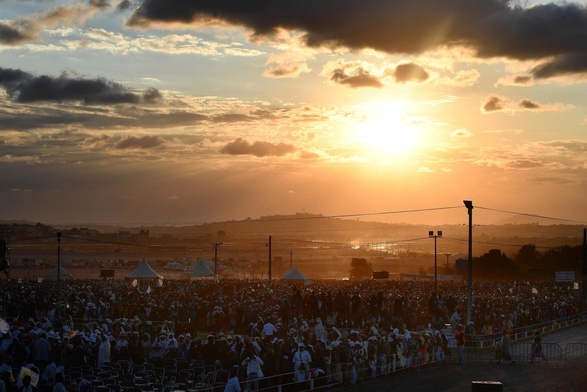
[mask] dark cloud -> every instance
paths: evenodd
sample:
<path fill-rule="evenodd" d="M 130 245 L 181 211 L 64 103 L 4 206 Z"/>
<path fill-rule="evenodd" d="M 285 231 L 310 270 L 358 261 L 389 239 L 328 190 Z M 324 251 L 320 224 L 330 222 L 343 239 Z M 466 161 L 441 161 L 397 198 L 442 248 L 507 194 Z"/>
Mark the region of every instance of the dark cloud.
<path fill-rule="evenodd" d="M 147 103 L 153 104 L 160 103 L 163 99 L 163 97 L 159 90 L 158 90 L 154 88 L 148 88 L 143 94 L 143 101 Z"/>
<path fill-rule="evenodd" d="M 110 8 L 110 3 L 106 0 L 89 0 L 89 4 L 92 8 L 96 8 L 102 10 L 104 10 Z"/>
<path fill-rule="evenodd" d="M 374 0 L 366 2 L 351 0 L 304 0 L 285 2 L 265 0 L 203 0 L 191 2 L 180 0 L 144 0 L 129 19 L 129 26 L 147 27 L 152 23 L 201 23 L 220 21 L 248 28 L 257 36 L 272 36 L 281 28 L 305 31 L 305 42 L 311 46 L 343 46 L 355 49 L 371 48 L 389 53 L 415 54 L 448 45 L 466 45 L 476 50 L 477 55 L 484 58 L 505 57 L 521 60 L 545 58 L 570 54 L 587 54 L 587 5 L 575 3 L 548 3 L 525 8 L 510 0 L 450 0 L 446 1 L 430 0 Z"/>
<path fill-rule="evenodd" d="M 275 144 L 267 142 L 258 142 L 250 143 L 242 138 L 238 138 L 228 143 L 219 151 L 224 154 L 235 155 L 253 155 L 258 157 L 273 156 L 282 156 L 297 151 L 296 147 L 283 143 Z"/>
<path fill-rule="evenodd" d="M 523 99 L 518 103 L 518 107 L 522 109 L 540 109 L 541 106 L 536 102 L 532 101 L 528 99 Z"/>
<path fill-rule="evenodd" d="M 24 107 L 19 111 L 17 106 L 11 107 L 7 100 L 0 100 L 0 130 L 24 131 L 38 129 L 56 129 L 60 127 L 114 131 L 123 128 L 168 129 L 178 127 L 194 127 L 208 118 L 207 116 L 185 111 L 160 112 L 153 110 L 146 110 L 134 107 L 117 107 L 115 111 L 107 110 L 102 110 L 98 107 L 69 106 L 64 104 L 54 107 L 39 106 L 35 107 L 30 106 Z"/>
<path fill-rule="evenodd" d="M 491 95 L 482 99 L 481 108 L 481 113 L 488 113 L 502 111 L 512 113 L 523 110 L 528 111 L 563 111 L 573 109 L 575 106 L 556 103 L 541 104 L 533 100 L 526 98 L 516 102 L 506 97 L 502 97 L 495 95 Z"/>
<path fill-rule="evenodd" d="M 11 25 L 0 22 L 0 44 L 11 45 L 17 45 L 29 41 L 34 40 L 36 37 L 35 32 L 23 30 Z"/>
<path fill-rule="evenodd" d="M 132 7 L 132 2 L 129 0 L 123 0 L 117 5 L 117 9 L 120 11 L 124 11 L 130 9 L 131 5 Z"/>
<path fill-rule="evenodd" d="M 396 82 L 400 83 L 404 83 L 412 81 L 415 82 L 422 82 L 426 81 L 429 77 L 429 75 L 424 68 L 417 64 L 411 63 L 405 63 L 399 65 L 395 68 L 394 75 Z"/>
<path fill-rule="evenodd" d="M 354 88 L 361 87 L 375 87 L 379 88 L 383 86 L 383 85 L 378 78 L 370 74 L 366 71 L 362 69 L 358 69 L 351 74 L 347 74 L 344 69 L 336 69 L 331 74 L 330 78 L 333 82 L 344 85 Z"/>
<path fill-rule="evenodd" d="M 506 105 L 502 98 L 501 98 L 497 96 L 493 95 L 488 97 L 482 102 L 482 112 L 490 112 L 499 111 L 505 109 Z"/>
<path fill-rule="evenodd" d="M 117 149 L 145 149 L 158 148 L 163 146 L 166 142 L 159 136 L 145 136 L 139 137 L 131 136 L 122 139 L 116 146 Z"/>
<path fill-rule="evenodd" d="M 125 87 L 118 83 L 101 78 L 93 79 L 71 78 L 65 73 L 57 77 L 44 75 L 36 76 L 20 70 L 0 68 L 0 87 L 5 89 L 10 98 L 22 103 L 27 103 L 41 101 L 61 102 L 66 101 L 80 101 L 87 105 L 104 105 L 126 103 L 136 103 L 140 102 L 140 96 L 130 91 Z"/>
<path fill-rule="evenodd" d="M 515 76 L 513 79 L 514 84 L 526 85 L 531 83 L 533 79 L 532 76 L 524 75 L 517 75 L 519 76 Z"/>
<path fill-rule="evenodd" d="M 568 54 L 556 57 L 552 60 L 543 63 L 535 67 L 531 71 L 535 78 L 540 79 L 544 79 L 573 74 L 587 74 L 587 51 L 584 53 Z M 585 45 L 587 48 L 587 43 Z"/>

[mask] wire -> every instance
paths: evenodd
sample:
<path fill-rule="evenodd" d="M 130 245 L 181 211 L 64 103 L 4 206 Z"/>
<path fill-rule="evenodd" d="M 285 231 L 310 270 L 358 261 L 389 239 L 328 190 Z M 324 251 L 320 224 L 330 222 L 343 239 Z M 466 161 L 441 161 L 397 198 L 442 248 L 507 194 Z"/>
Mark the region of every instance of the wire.
<path fill-rule="evenodd" d="M 587 224 L 587 222 L 583 221 L 574 220 L 547 216 L 518 212 L 496 209 L 485 207 L 479 206 L 475 206 L 475 208 L 491 211 L 511 214 L 518 215 L 533 217 L 537 218 L 569 222 L 583 224 Z"/>
<path fill-rule="evenodd" d="M 278 218 L 272 219 L 263 219 L 240 221 L 244 223 L 261 222 L 291 221 L 300 220 L 330 219 L 335 218 L 346 218 L 367 216 L 396 214 L 421 212 L 443 210 L 459 208 L 464 208 L 461 206 L 451 206 L 447 207 L 441 207 L 421 209 L 405 210 L 391 211 L 368 213 L 345 214 L 335 215 L 322 215 L 299 217 Z"/>

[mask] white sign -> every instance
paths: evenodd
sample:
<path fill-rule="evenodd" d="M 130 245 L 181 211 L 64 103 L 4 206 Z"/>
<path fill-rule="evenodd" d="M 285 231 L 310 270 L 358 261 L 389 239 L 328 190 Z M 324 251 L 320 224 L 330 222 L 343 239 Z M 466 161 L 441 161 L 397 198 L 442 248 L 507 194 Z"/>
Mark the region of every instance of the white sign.
<path fill-rule="evenodd" d="M 558 282 L 574 282 L 575 280 L 575 272 L 573 271 L 558 271 L 554 273 L 556 274 L 555 281 Z"/>

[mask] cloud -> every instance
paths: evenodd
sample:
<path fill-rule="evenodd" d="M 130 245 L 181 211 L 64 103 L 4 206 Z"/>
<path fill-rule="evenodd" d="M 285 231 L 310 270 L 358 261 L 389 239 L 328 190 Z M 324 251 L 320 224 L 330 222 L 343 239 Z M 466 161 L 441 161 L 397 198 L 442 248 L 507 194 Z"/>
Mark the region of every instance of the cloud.
<path fill-rule="evenodd" d="M 451 137 L 464 138 L 470 138 L 472 134 L 471 133 L 471 132 L 466 129 L 457 129 L 450 134 Z"/>
<path fill-rule="evenodd" d="M 542 63 L 534 67 L 531 71 L 532 75 L 537 79 L 544 79 L 575 74 L 583 74 L 587 75 L 587 51 L 584 53 L 575 53 L 562 55 L 548 61 Z M 583 38 L 587 41 L 587 35 Z"/>
<path fill-rule="evenodd" d="M 538 161 L 525 159 L 520 159 L 522 160 L 517 160 L 509 162 L 508 166 L 515 169 L 533 169 L 544 166 L 543 162 Z"/>
<path fill-rule="evenodd" d="M 250 143 L 242 138 L 238 138 L 223 146 L 220 151 L 222 154 L 237 155 L 253 155 L 258 157 L 275 156 L 283 156 L 294 152 L 298 149 L 292 145 L 281 143 L 275 144 L 267 142 L 258 142 Z"/>
<path fill-rule="evenodd" d="M 58 77 L 44 75 L 36 76 L 20 70 L 0 68 L 0 87 L 6 90 L 9 97 L 17 102 L 26 103 L 41 101 L 51 101 L 55 102 L 70 101 L 80 101 L 87 105 L 104 105 L 126 103 L 140 103 L 141 97 L 120 84 L 102 78 L 92 79 L 72 78 L 67 73 L 63 73 Z M 152 100 L 156 93 L 152 90 L 148 90 L 144 98 Z"/>
<path fill-rule="evenodd" d="M 173 0 L 144 0 L 127 21 L 130 26 L 144 28 L 154 24 L 200 24 L 221 23 L 245 27 L 258 37 L 276 36 L 281 29 L 305 32 L 304 40 L 307 45 L 315 47 L 346 48 L 354 50 L 371 49 L 394 54 L 417 54 L 443 47 L 466 46 L 473 49 L 479 58 L 496 58 L 503 57 L 520 60 L 545 59 L 550 57 L 587 54 L 587 6 L 579 3 L 550 3 L 523 7 L 517 2 L 498 0 L 456 0 L 448 2 L 440 2 L 436 0 L 375 0 L 368 2 L 357 2 L 353 0 L 324 1 L 303 0 L 292 2 L 269 3 L 258 0 L 252 0 L 245 3 L 239 0 L 227 0 L 188 2 Z M 566 67 L 567 72 L 585 72 L 587 64 L 576 68 Z"/>
<path fill-rule="evenodd" d="M 265 65 L 275 64 L 263 73 L 264 77 L 273 78 L 293 78 L 297 77 L 302 73 L 309 73 L 311 70 L 306 62 L 314 57 L 310 54 L 301 51 L 290 50 L 280 53 L 274 53 L 270 55 Z"/>
<path fill-rule="evenodd" d="M 159 103 L 163 100 L 163 96 L 160 92 L 160 91 L 154 88 L 148 88 L 143 94 L 143 101 L 147 103 L 154 104 Z"/>
<path fill-rule="evenodd" d="M 539 109 L 541 108 L 540 104 L 534 101 L 532 101 L 528 99 L 524 99 L 518 102 L 518 106 L 519 108 L 532 110 L 533 109 Z"/>
<path fill-rule="evenodd" d="M 423 67 L 417 64 L 413 63 L 403 63 L 398 65 L 393 73 L 393 75 L 397 83 L 416 82 L 422 82 L 426 81 L 429 77 L 429 75 Z"/>
<path fill-rule="evenodd" d="M 503 100 L 503 99 L 497 96 L 493 95 L 485 98 L 482 103 L 482 107 L 481 110 L 483 113 L 487 113 L 496 111 L 500 111 L 504 109 L 505 107 Z"/>
<path fill-rule="evenodd" d="M 16 45 L 37 39 L 37 29 L 25 29 L 31 25 L 25 26 L 21 22 L 20 24 L 16 23 L 8 24 L 0 22 L 0 44 L 11 45 Z"/>
<path fill-rule="evenodd" d="M 383 83 L 380 80 L 379 76 L 373 74 L 374 70 L 373 66 L 366 62 L 360 61 L 346 62 L 342 60 L 336 60 L 328 63 L 324 65 L 321 75 L 327 76 L 333 83 L 345 85 L 352 88 L 365 87 L 374 87 L 379 88 L 383 87 Z"/>
<path fill-rule="evenodd" d="M 534 79 L 532 75 L 510 75 L 499 79 L 496 84 L 498 85 L 511 86 L 528 86 L 533 84 Z"/>
<path fill-rule="evenodd" d="M 297 77 L 302 73 L 307 73 L 311 71 L 307 64 L 279 64 L 275 66 L 271 67 L 267 70 L 263 72 L 263 75 L 269 78 L 293 78 Z"/>
<path fill-rule="evenodd" d="M 118 11 L 125 11 L 131 8 L 132 6 L 132 2 L 129 0 L 123 0 L 119 3 L 118 3 L 117 7 L 116 7 Z"/>
<path fill-rule="evenodd" d="M 93 8 L 97 8 L 103 10 L 110 8 L 110 6 L 111 6 L 109 2 L 105 0 L 89 0 L 89 5 Z"/>
<path fill-rule="evenodd" d="M 223 114 L 216 116 L 212 119 L 213 122 L 218 123 L 228 123 L 243 122 L 250 121 L 251 117 L 245 114 L 233 113 L 226 113 L 228 114 Z"/>
<path fill-rule="evenodd" d="M 56 6 L 41 14 L 35 14 L 7 22 L 0 22 L 0 44 L 15 46 L 27 42 L 40 40 L 39 33 L 47 26 L 52 27 L 60 25 L 65 25 L 82 24 L 96 13 L 96 11 L 102 11 L 109 8 L 109 3 L 104 0 L 89 0 L 89 7 L 84 4 L 77 4 L 73 6 Z"/>
<path fill-rule="evenodd" d="M 139 137 L 131 136 L 123 138 L 120 142 L 116 144 L 115 148 L 120 149 L 149 149 L 162 147 L 166 142 L 159 136 L 145 136 Z"/>
<path fill-rule="evenodd" d="M 522 110 L 531 111 L 565 111 L 574 109 L 574 105 L 568 105 L 559 103 L 549 104 L 542 104 L 529 99 L 523 99 L 517 102 L 514 102 L 507 98 L 495 95 L 491 95 L 482 99 L 481 108 L 481 112 L 485 114 L 495 112 L 507 112 L 511 113 Z"/>

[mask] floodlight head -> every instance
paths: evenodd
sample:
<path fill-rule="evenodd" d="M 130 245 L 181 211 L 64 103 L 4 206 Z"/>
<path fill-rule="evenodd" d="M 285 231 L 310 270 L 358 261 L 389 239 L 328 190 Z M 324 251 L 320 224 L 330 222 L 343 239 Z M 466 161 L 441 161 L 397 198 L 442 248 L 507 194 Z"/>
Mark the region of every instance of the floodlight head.
<path fill-rule="evenodd" d="M 429 237 L 433 237 L 434 236 L 434 232 L 433 231 L 429 231 Z"/>
<path fill-rule="evenodd" d="M 437 236 L 441 237 L 442 235 L 442 231 L 438 231 L 437 234 Z"/>
<path fill-rule="evenodd" d="M 464 204 L 468 209 L 472 209 L 473 207 L 473 202 L 470 200 L 463 200 Z"/>

